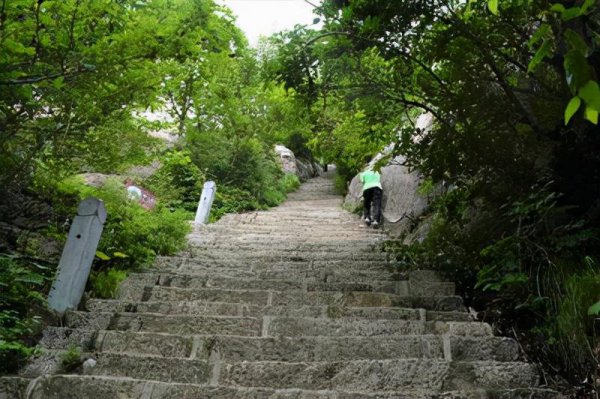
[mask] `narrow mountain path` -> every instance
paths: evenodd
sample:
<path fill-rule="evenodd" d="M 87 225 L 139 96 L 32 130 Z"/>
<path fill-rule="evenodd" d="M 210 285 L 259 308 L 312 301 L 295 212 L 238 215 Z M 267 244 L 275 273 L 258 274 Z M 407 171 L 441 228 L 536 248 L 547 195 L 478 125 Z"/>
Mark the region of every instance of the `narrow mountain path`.
<path fill-rule="evenodd" d="M 34 399 L 94 398 L 99 399 L 128 398 L 145 399 L 176 398 L 516 398 L 551 397 L 549 392 L 536 388 L 539 379 L 534 367 L 519 360 L 518 344 L 508 338 L 494 337 L 488 324 L 471 321 L 451 283 L 443 282 L 430 270 L 392 274 L 378 245 L 386 238 L 380 231 L 363 227 L 357 217 L 341 209 L 341 198 L 334 193 L 332 176 L 328 175 L 308 181 L 283 204 L 271 210 L 227 216 L 215 224 L 202 227 L 190 236 L 190 252 L 176 257 L 160 258 L 152 270 L 132 275 L 122 286 L 118 300 L 88 300 L 87 310 L 68 313 L 65 326 L 46 329 L 42 343 L 53 357 L 73 343 L 81 347 L 96 361 L 77 374 L 52 374 L 51 366 L 44 368 L 39 361 L 26 368 L 21 378 L 4 378 L 0 385 L 0 398 L 19 397 Z"/>

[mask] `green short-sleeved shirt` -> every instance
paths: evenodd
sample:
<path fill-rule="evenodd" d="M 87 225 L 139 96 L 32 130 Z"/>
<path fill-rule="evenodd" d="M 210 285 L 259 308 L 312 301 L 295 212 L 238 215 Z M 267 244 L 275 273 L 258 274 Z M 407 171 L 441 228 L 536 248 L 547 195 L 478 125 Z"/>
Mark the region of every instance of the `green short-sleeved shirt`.
<path fill-rule="evenodd" d="M 375 187 L 382 189 L 381 182 L 381 177 L 379 173 L 374 171 L 368 170 L 360 173 L 359 177 L 360 181 L 363 185 L 363 191 Z"/>

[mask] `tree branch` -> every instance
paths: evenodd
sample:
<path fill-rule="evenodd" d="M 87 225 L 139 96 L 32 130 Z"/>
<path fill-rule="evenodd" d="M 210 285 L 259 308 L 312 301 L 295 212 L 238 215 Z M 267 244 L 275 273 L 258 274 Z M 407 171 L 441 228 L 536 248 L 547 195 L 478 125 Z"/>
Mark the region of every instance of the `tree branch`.
<path fill-rule="evenodd" d="M 0 86 L 24 85 L 36 83 L 47 80 L 51 80 L 60 77 L 70 78 L 78 75 L 84 73 L 93 71 L 90 69 L 83 69 L 78 71 L 69 73 L 55 73 L 47 75 L 39 76 L 32 76 L 15 79 L 3 81 L 0 81 Z"/>
<path fill-rule="evenodd" d="M 425 70 L 440 86 L 446 93 L 450 92 L 445 82 L 428 66 L 423 62 L 409 53 L 400 49 L 388 46 L 383 47 L 389 51 L 395 52 L 397 54 L 415 63 Z M 380 46 L 382 43 L 372 39 L 363 37 L 349 32 L 341 31 L 335 31 L 322 34 L 305 42 L 305 46 L 308 46 L 319 40 L 324 37 L 336 35 L 340 35 L 357 38 L 357 39 L 366 41 L 374 44 Z"/>
<path fill-rule="evenodd" d="M 4 30 L 4 24 L 6 17 L 5 11 L 6 9 L 6 0 L 2 0 L 1 6 L 0 9 L 0 31 Z"/>

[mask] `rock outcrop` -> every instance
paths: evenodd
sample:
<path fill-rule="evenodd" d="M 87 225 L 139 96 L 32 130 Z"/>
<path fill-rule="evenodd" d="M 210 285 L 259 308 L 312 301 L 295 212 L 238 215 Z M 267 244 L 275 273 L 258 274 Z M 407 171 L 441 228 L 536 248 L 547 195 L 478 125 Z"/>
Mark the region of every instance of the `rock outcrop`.
<path fill-rule="evenodd" d="M 490 325 L 472 321 L 452 283 L 442 281 L 434 272 L 424 270 L 391 273 L 379 245 L 386 236 L 380 231 L 365 228 L 356 216 L 342 210 L 340 197 L 335 195 L 330 175 L 308 181 L 282 205 L 269 211 L 225 216 L 216 224 L 203 226 L 191 235 L 189 253 L 158 259 L 153 269 L 131 275 L 121 288 L 118 300 L 88 300 L 85 309 L 66 313 L 64 326 L 47 327 L 40 343 L 46 350 L 17 377 L 0 377 L 0 398 L 42 399 L 87 398 L 105 399 L 214 398 L 344 399 L 441 398 L 552 398 L 554 393 L 539 388 L 536 368 L 520 360 L 518 344 L 510 338 L 493 337 Z M 71 345 L 82 348 L 82 365 L 71 374 L 61 370 L 60 353 Z"/>
<path fill-rule="evenodd" d="M 313 160 L 297 158 L 291 150 L 284 146 L 277 144 L 274 148 L 279 158 L 279 160 L 282 170 L 286 173 L 292 173 L 297 175 L 301 181 L 306 181 L 323 173 L 323 168 Z"/>

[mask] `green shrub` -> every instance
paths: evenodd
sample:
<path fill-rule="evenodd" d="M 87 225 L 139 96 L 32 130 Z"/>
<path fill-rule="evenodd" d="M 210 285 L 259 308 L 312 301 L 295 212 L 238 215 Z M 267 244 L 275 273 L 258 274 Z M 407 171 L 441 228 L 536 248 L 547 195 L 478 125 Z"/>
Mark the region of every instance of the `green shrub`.
<path fill-rule="evenodd" d="M 234 188 L 224 185 L 220 186 L 217 186 L 217 190 L 210 214 L 210 221 L 213 222 L 218 220 L 224 215 L 228 213 L 236 213 L 258 209 L 261 207 L 258 201 L 250 192 L 236 188 Z"/>
<path fill-rule="evenodd" d="M 226 186 L 249 193 L 258 204 L 252 207 L 248 206 L 245 194 L 238 193 L 243 206 L 238 206 L 235 201 L 229 201 L 223 197 L 223 205 L 229 209 L 239 209 L 244 210 L 255 209 L 262 205 L 273 206 L 282 202 L 285 198 L 286 187 L 281 186 L 280 180 L 284 175 L 276 161 L 274 152 L 270 145 L 263 144 L 257 137 L 232 137 L 228 139 L 219 135 L 212 135 L 208 132 L 190 132 L 188 139 L 188 143 L 194 162 L 201 170 L 205 170 L 208 177 L 215 180 L 217 184 L 217 196 L 222 191 L 221 187 Z M 290 180 L 286 180 L 285 184 L 293 184 Z M 227 192 L 226 198 L 233 192 Z"/>
<path fill-rule="evenodd" d="M 549 318 L 546 342 L 550 353 L 560 360 L 569 374 L 578 376 L 582 380 L 589 376 L 590 370 L 594 370 L 600 362 L 600 355 L 598 351 L 600 343 L 600 336 L 598 330 L 599 325 L 597 316 L 587 314 L 589 307 L 600 300 L 600 271 L 595 267 L 589 267 L 588 269 L 569 276 L 564 283 L 564 292 L 556 294 L 554 298 L 557 302 L 556 309 L 556 318 Z"/>
<path fill-rule="evenodd" d="M 281 190 L 282 192 L 287 193 L 293 192 L 299 188 L 301 184 L 300 180 L 297 175 L 291 173 L 287 173 L 279 180 Z"/>
<path fill-rule="evenodd" d="M 156 255 L 171 255 L 184 248 L 186 244 L 186 236 L 190 229 L 188 221 L 192 215 L 182 210 L 171 211 L 160 204 L 152 210 L 146 210 L 136 202 L 128 199 L 124 185 L 115 179 L 109 179 L 103 187 L 97 188 L 86 186 L 76 179 L 70 179 L 63 182 L 59 188 L 59 193 L 76 196 L 79 200 L 92 196 L 103 200 L 107 211 L 107 218 L 98 248 L 108 259 L 98 259 L 95 265 L 95 270 L 106 270 L 113 267 L 118 267 L 122 269 L 133 268 L 150 264 Z"/>
<path fill-rule="evenodd" d="M 186 151 L 170 151 L 160 159 L 162 164 L 158 171 L 145 182 L 150 190 L 159 198 L 161 203 L 171 210 L 181 208 L 192 212 L 196 210 L 197 205 L 205 178 L 200 170 L 192 161 L 190 157 L 190 153 Z"/>
<path fill-rule="evenodd" d="M 68 372 L 73 371 L 82 365 L 83 361 L 81 351 L 81 349 L 71 344 L 66 351 L 63 352 L 59 355 L 63 371 Z"/>
<path fill-rule="evenodd" d="M 21 367 L 26 364 L 28 358 L 35 353 L 36 349 L 18 341 L 5 341 L 4 339 L 0 339 L 0 375 L 14 373 Z"/>
<path fill-rule="evenodd" d="M 8 373 L 13 372 L 20 367 L 35 350 L 28 339 L 39 332 L 42 326 L 41 319 L 38 315 L 45 306 L 46 300 L 44 294 L 47 292 L 51 273 L 50 269 L 39 264 L 4 254 L 0 254 L 0 300 L 0 373 Z"/>
<path fill-rule="evenodd" d="M 103 271 L 95 272 L 90 275 L 90 281 L 92 296 L 100 298 L 109 299 L 116 298 L 119 286 L 122 281 L 126 279 L 127 275 L 127 272 L 123 270 L 111 269 Z"/>
<path fill-rule="evenodd" d="M 92 196 L 103 200 L 108 214 L 98 248 L 97 255 L 92 268 L 89 285 L 92 295 L 103 298 L 112 298 L 116 296 L 120 282 L 125 279 L 129 270 L 134 270 L 152 263 L 156 255 L 172 255 L 186 247 L 186 235 L 190 230 L 191 214 L 181 209 L 170 210 L 160 202 L 153 210 L 146 210 L 135 201 L 128 200 L 125 186 L 116 179 L 109 179 L 103 187 L 99 188 L 85 186 L 77 177 L 63 181 L 58 187 L 59 195 L 75 197 L 77 200 L 71 202 L 74 206 L 79 200 Z M 76 210 L 70 209 L 71 215 Z"/>

